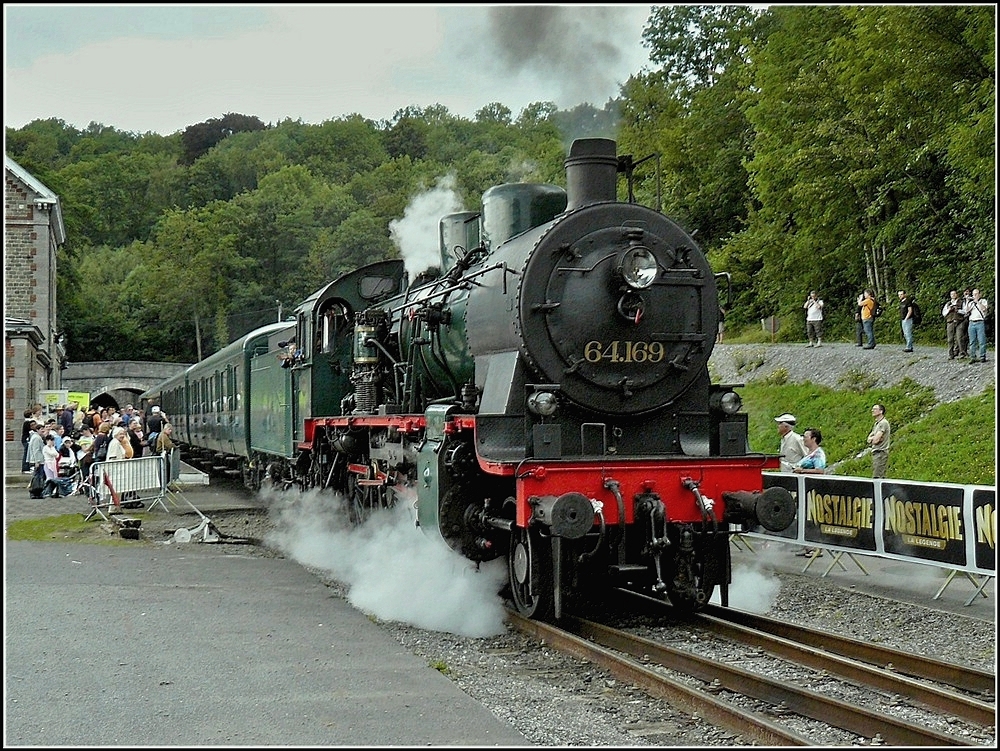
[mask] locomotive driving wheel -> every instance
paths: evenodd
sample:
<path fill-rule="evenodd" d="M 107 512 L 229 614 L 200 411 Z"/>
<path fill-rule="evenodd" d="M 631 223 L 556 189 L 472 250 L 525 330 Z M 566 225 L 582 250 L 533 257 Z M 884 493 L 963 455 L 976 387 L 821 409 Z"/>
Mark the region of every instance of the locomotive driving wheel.
<path fill-rule="evenodd" d="M 541 620 L 551 619 L 554 611 L 554 595 L 551 548 L 548 540 L 543 540 L 536 530 L 515 526 L 512 530 L 510 549 L 508 559 L 509 579 L 513 601 L 518 612 L 525 617 Z"/>
<path fill-rule="evenodd" d="M 362 486 L 355 475 L 349 474 L 347 480 L 347 510 L 350 523 L 354 526 L 359 526 L 366 521 L 377 502 L 375 498 L 373 486 Z"/>

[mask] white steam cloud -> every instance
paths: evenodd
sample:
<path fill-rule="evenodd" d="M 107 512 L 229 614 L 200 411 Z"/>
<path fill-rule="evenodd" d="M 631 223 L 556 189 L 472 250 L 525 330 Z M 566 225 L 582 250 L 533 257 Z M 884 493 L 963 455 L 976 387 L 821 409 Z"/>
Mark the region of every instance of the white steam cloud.
<path fill-rule="evenodd" d="M 434 188 L 414 197 L 407 206 L 401 219 L 391 221 L 389 225 L 390 236 L 399 249 L 411 283 L 420 273 L 441 265 L 440 240 L 440 218 L 464 210 L 456 189 L 456 179 L 454 175 L 448 175 L 439 179 Z"/>
<path fill-rule="evenodd" d="M 777 601 L 781 588 L 781 581 L 773 570 L 773 562 L 779 559 L 781 552 L 764 544 L 759 547 L 750 562 L 741 561 L 733 563 L 733 580 L 729 586 L 729 607 L 761 615 L 768 613 Z M 722 605 L 722 600 L 717 586 L 710 602 L 714 605 Z"/>
<path fill-rule="evenodd" d="M 348 601 L 357 608 L 380 619 L 407 623 L 413 626 L 476 638 L 504 633 L 504 605 L 498 593 L 507 576 L 503 558 L 482 564 L 479 569 L 440 540 L 416 527 L 412 501 L 399 503 L 391 510 L 377 512 L 358 528 L 350 526 L 338 497 L 312 490 L 300 494 L 295 491 L 271 494 L 267 500 L 276 524 L 264 541 L 300 564 L 325 571 L 349 588 Z"/>
<path fill-rule="evenodd" d="M 729 588 L 729 607 L 757 614 L 765 614 L 770 611 L 776 600 L 780 590 L 780 581 L 775 574 L 763 572 L 757 568 L 738 564 L 733 569 L 732 581 Z M 710 601 L 713 605 L 721 605 L 720 593 L 717 587 Z"/>

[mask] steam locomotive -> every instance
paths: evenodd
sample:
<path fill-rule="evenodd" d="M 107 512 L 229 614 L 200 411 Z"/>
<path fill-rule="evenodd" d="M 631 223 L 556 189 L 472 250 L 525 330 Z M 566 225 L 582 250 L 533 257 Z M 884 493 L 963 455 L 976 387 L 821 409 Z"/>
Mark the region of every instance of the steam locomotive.
<path fill-rule="evenodd" d="M 762 470 L 779 468 L 777 457 L 750 451 L 747 416 L 735 387 L 711 383 L 708 366 L 718 326 L 720 281 L 691 237 L 664 215 L 634 202 L 617 201 L 617 175 L 625 173 L 630 197 L 635 164 L 607 138 L 575 140 L 565 161 L 567 187 L 524 183 L 495 186 L 483 194 L 481 211 L 450 214 L 439 223 L 440 268 L 409 284 L 402 259 L 374 263 L 346 274 L 311 295 L 295 310 L 295 320 L 259 328 L 142 396 L 170 414 L 181 446 L 258 489 L 266 484 L 328 491 L 355 523 L 404 499 L 415 505 L 415 524 L 475 563 L 507 557 L 510 597 L 519 612 L 534 619 L 558 618 L 578 600 L 618 587 L 634 589 L 692 611 L 708 602 L 717 586 L 726 606 L 731 575 L 729 536 L 736 527 L 782 530 L 794 519 L 795 504 L 788 490 L 762 487 Z"/>

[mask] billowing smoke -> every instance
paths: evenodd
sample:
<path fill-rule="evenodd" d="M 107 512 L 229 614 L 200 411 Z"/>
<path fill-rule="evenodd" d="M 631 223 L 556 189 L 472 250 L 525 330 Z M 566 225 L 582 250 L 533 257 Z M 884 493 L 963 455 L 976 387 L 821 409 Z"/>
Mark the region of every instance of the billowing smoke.
<path fill-rule="evenodd" d="M 766 573 L 756 568 L 740 564 L 733 567 L 732 581 L 729 587 L 729 606 L 741 610 L 758 614 L 765 614 L 769 612 L 776 601 L 780 588 L 780 582 L 777 576 L 772 573 Z M 721 605 L 721 598 L 718 587 L 710 600 L 712 604 Z"/>
<path fill-rule="evenodd" d="M 455 175 L 448 175 L 439 179 L 434 188 L 414 197 L 407 206 L 401 219 L 391 221 L 389 225 L 390 236 L 399 249 L 411 283 L 420 273 L 441 265 L 439 230 L 440 219 L 446 215 L 464 210 L 455 188 L 456 180 Z"/>
<path fill-rule="evenodd" d="M 559 84 L 563 101 L 573 104 L 588 102 L 601 106 L 606 99 L 617 94 L 616 73 L 636 43 L 624 14 L 630 11 L 621 7 L 579 6 L 498 6 L 489 9 L 489 55 L 509 74 L 530 73 Z"/>
<path fill-rule="evenodd" d="M 507 575 L 503 558 L 477 567 L 436 538 L 426 534 L 414 524 L 413 500 L 397 502 L 394 509 L 376 512 L 361 527 L 351 527 L 337 497 L 314 490 L 301 493 L 292 490 L 266 494 L 274 527 L 264 541 L 305 566 L 324 571 L 349 588 L 348 601 L 357 608 L 380 619 L 407 623 L 417 627 L 475 638 L 503 634 L 504 605 L 498 593 Z"/>

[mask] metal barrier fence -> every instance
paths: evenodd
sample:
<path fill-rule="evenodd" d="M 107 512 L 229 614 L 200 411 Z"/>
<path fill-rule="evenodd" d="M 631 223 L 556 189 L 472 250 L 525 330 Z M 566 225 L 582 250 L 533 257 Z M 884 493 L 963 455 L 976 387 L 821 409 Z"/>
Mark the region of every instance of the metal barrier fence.
<path fill-rule="evenodd" d="M 977 590 L 965 605 L 970 605 L 980 596 L 987 597 L 984 586 L 996 577 L 996 487 L 827 475 L 811 475 L 765 472 L 763 487 L 785 487 L 798 501 L 797 517 L 784 531 L 772 532 L 758 526 L 738 534 L 747 536 L 774 539 L 832 552 L 834 558 L 824 577 L 837 565 L 845 567 L 841 559 L 844 554 L 868 575 L 858 557 L 866 555 L 932 565 L 952 571 L 934 599 L 938 599 L 948 585 L 959 576 L 968 579 Z M 813 553 L 802 572 L 807 570 L 817 555 Z"/>
<path fill-rule="evenodd" d="M 107 520 L 105 510 L 129 502 L 143 502 L 150 510 L 159 503 L 166 510 L 163 502 L 169 483 L 176 478 L 175 462 L 170 461 L 164 456 L 145 457 L 93 463 L 86 481 L 86 494 L 90 500 L 91 509 L 85 521 L 97 516 Z"/>

